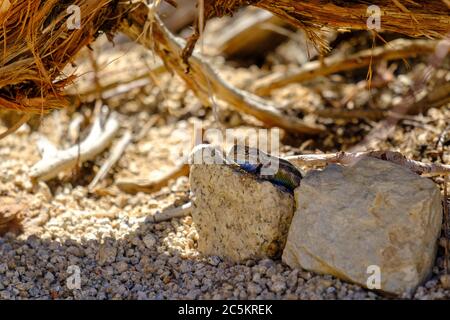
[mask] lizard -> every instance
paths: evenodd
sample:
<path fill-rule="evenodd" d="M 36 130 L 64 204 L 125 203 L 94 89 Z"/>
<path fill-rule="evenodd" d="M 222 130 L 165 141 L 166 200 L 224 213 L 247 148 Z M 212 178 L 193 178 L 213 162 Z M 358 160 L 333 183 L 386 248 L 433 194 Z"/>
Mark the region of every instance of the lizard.
<path fill-rule="evenodd" d="M 290 193 L 293 193 L 294 189 L 299 186 L 302 178 L 302 174 L 293 164 L 286 160 L 266 153 L 258 149 L 239 145 L 234 145 L 229 152 L 227 158 L 227 163 L 235 167 L 237 166 L 248 173 L 256 175 L 260 179 L 269 181 L 274 184 L 286 190 Z"/>

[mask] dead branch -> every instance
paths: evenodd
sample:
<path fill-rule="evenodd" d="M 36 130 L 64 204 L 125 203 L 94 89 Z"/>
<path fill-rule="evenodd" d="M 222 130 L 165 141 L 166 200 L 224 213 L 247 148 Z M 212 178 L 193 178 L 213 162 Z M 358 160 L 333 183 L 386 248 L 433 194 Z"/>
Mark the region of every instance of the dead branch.
<path fill-rule="evenodd" d="M 181 218 L 191 214 L 192 210 L 192 204 L 193 203 L 189 202 L 179 207 L 174 208 L 166 209 L 161 212 L 158 212 L 153 215 L 148 217 L 151 221 L 152 222 L 156 223 L 169 220 L 173 218 Z"/>
<path fill-rule="evenodd" d="M 398 152 L 388 151 L 370 151 L 368 152 L 360 152 L 356 153 L 340 152 L 332 154 L 314 154 L 304 155 L 288 156 L 284 158 L 296 165 L 301 166 L 305 165 L 310 166 L 323 166 L 332 163 L 338 163 L 344 165 L 351 165 L 360 160 L 366 157 L 371 157 L 391 162 L 404 167 L 418 174 L 437 175 L 450 175 L 450 165 L 447 165 L 435 163 L 430 164 L 408 159 L 405 156 Z"/>
<path fill-rule="evenodd" d="M 405 114 L 396 113 L 393 111 L 388 111 L 377 109 L 358 109 L 350 110 L 342 107 L 340 108 L 333 108 L 309 109 L 301 110 L 306 114 L 314 114 L 322 118 L 339 119 L 360 119 L 381 120 L 390 117 L 395 118 L 399 120 L 404 118 Z M 431 108 L 438 108 L 445 105 L 450 102 L 450 82 L 431 89 L 422 99 L 413 103 L 409 109 L 406 115 L 416 115 L 425 112 Z M 391 107 L 395 110 L 395 106 Z"/>
<path fill-rule="evenodd" d="M 102 93 L 105 99 L 109 99 L 125 93 L 131 90 L 145 86 L 151 83 L 150 72 L 154 75 L 160 75 L 167 72 L 166 67 L 162 64 L 148 71 L 138 74 L 131 79 L 123 80 L 120 75 L 113 75 L 110 77 L 114 80 L 102 85 L 100 90 Z M 93 101 L 95 98 L 98 89 L 94 87 L 90 87 L 83 91 L 78 90 L 69 92 L 73 95 L 67 97 L 70 97 L 72 101 Z"/>
<path fill-rule="evenodd" d="M 321 109 L 306 110 L 305 114 L 314 114 L 318 116 L 323 118 L 338 119 L 362 119 L 379 120 L 384 118 L 387 112 L 377 109 L 366 109 L 368 110 L 360 109 L 351 110 L 344 108 L 338 108 L 340 109 L 332 108 L 325 108 Z"/>
<path fill-rule="evenodd" d="M 361 142 L 351 148 L 350 151 L 354 152 L 374 149 L 377 143 L 386 139 L 394 130 L 399 120 L 405 115 L 414 112 L 422 112 L 420 105 L 417 100 L 416 95 L 425 88 L 428 82 L 437 69 L 444 61 L 450 49 L 450 33 L 446 38 L 442 40 L 437 44 L 433 54 L 430 57 L 427 66 L 423 72 L 417 76 L 413 78 L 413 82 L 409 91 L 402 99 L 399 104 L 392 108 L 390 116 L 376 125 L 365 137 Z M 433 98 L 442 102 L 442 99 L 448 99 L 448 91 L 442 90 L 444 91 L 438 91 Z"/>
<path fill-rule="evenodd" d="M 120 30 L 131 38 L 137 41 L 150 49 L 154 49 L 164 62 L 169 69 L 173 70 L 185 81 L 188 86 L 196 95 L 204 105 L 212 105 L 210 95 L 214 94 L 218 98 L 227 102 L 236 109 L 251 115 L 270 127 L 277 126 L 285 129 L 291 131 L 308 134 L 318 134 L 324 130 L 320 125 L 308 125 L 299 119 L 286 116 L 268 102 L 256 96 L 232 86 L 219 77 L 208 63 L 196 54 L 189 59 L 190 70 L 186 73 L 182 57 L 182 51 L 183 45 L 181 40 L 174 37 L 164 26 L 157 16 L 152 22 L 147 21 L 148 11 L 147 5 L 141 4 L 139 8 L 129 13 L 127 19 L 120 26 Z M 151 23 L 150 28 L 151 34 L 145 32 L 147 23 Z M 131 20 L 131 25 L 127 22 Z"/>
<path fill-rule="evenodd" d="M 438 86 L 429 91 L 425 97 L 416 102 L 409 108 L 408 113 L 409 115 L 423 113 L 432 108 L 437 108 L 446 104 L 450 102 L 450 83 L 445 83 Z M 396 116 L 393 113 L 392 116 Z"/>
<path fill-rule="evenodd" d="M 138 192 L 153 193 L 168 185 L 170 181 L 189 174 L 189 166 L 186 161 L 182 161 L 182 162 L 162 177 L 156 180 L 140 179 L 126 179 L 120 180 L 116 182 L 117 187 L 122 191 L 127 193 L 134 194 Z"/>
<path fill-rule="evenodd" d="M 127 130 L 122 137 L 113 148 L 109 157 L 101 167 L 96 175 L 90 184 L 89 183 L 88 189 L 90 192 L 94 189 L 98 182 L 104 178 L 112 167 L 117 163 L 121 157 L 129 143 L 132 141 L 133 136 L 131 131 Z"/>
<path fill-rule="evenodd" d="M 331 74 L 350 70 L 364 67 L 382 60 L 388 61 L 413 57 L 424 54 L 432 53 L 435 49 L 438 41 L 426 40 L 415 40 L 397 39 L 383 46 L 372 49 L 367 49 L 348 56 L 337 55 L 328 57 L 321 61 L 314 61 L 307 63 L 297 70 L 287 73 L 270 75 L 257 81 L 254 86 L 253 90 L 260 95 L 268 95 L 272 90 L 283 87 L 292 83 L 298 83 L 314 79 L 321 76 L 326 76 Z"/>
<path fill-rule="evenodd" d="M 46 139 L 42 137 L 38 143 L 42 159 L 33 166 L 30 170 L 30 174 L 31 178 L 45 181 L 53 178 L 57 176 L 59 172 L 72 168 L 79 162 L 83 162 L 93 159 L 107 148 L 118 131 L 120 126 L 115 113 L 111 113 L 106 122 L 102 127 L 100 115 L 95 119 L 91 131 L 85 140 L 79 144 L 65 150 L 57 150 L 55 146 Z"/>

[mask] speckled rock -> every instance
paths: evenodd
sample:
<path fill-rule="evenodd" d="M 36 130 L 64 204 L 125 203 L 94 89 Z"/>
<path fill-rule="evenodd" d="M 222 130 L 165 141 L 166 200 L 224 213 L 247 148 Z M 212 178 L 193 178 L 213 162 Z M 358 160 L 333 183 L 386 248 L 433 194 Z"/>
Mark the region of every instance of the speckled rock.
<path fill-rule="evenodd" d="M 286 247 L 283 253 L 283 261 L 291 267 L 299 267 L 320 273 L 329 274 L 365 286 L 375 273 L 369 266 L 378 266 L 381 275 L 380 284 L 383 291 L 398 294 L 410 293 L 430 275 L 435 258 L 437 238 L 440 232 L 442 216 L 441 197 L 438 187 L 430 180 L 419 176 L 397 165 L 384 161 L 370 158 L 362 160 L 350 168 L 332 164 L 322 171 L 312 171 L 303 179 L 300 187 L 295 190 L 297 208 L 290 228 Z"/>
<path fill-rule="evenodd" d="M 272 257 L 280 256 L 285 244 L 287 234 L 294 210 L 294 200 L 292 195 L 282 191 L 267 181 L 259 181 L 252 175 L 234 169 L 222 164 L 191 164 L 190 179 L 191 190 L 193 194 L 193 208 L 192 217 L 198 232 L 198 250 L 205 255 L 213 255 L 236 262 L 242 262 L 249 259 Z"/>

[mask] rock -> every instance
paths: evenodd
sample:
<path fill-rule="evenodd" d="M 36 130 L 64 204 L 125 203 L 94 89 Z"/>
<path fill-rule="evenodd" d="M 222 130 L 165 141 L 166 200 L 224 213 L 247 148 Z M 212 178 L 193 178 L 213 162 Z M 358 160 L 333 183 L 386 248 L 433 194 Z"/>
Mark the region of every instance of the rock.
<path fill-rule="evenodd" d="M 55 279 L 54 275 L 50 272 L 48 272 L 45 274 L 45 278 L 44 276 L 45 280 L 46 280 L 50 283 L 52 283 Z"/>
<path fill-rule="evenodd" d="M 142 239 L 145 245 L 148 249 L 154 249 L 155 243 L 156 245 L 156 239 L 153 235 L 149 234 L 148 234 Z"/>
<path fill-rule="evenodd" d="M 365 286 L 373 281 L 379 266 L 381 290 L 396 294 L 411 292 L 429 276 L 435 259 L 438 236 L 440 232 L 442 216 L 441 197 L 438 187 L 430 180 L 419 176 L 402 167 L 383 160 L 367 158 L 350 167 L 331 165 L 322 171 L 311 171 L 302 181 L 300 187 L 295 190 L 297 209 L 290 228 L 287 243 L 281 259 L 292 268 L 301 268 L 320 273 L 333 275 L 339 278 Z"/>
<path fill-rule="evenodd" d="M 293 196 L 281 190 L 269 182 L 258 180 L 252 175 L 245 172 L 241 172 L 223 164 L 192 164 L 190 174 L 190 182 L 193 199 L 192 217 L 198 232 L 198 250 L 205 255 L 215 255 L 236 262 L 244 262 L 249 259 L 256 259 L 279 256 L 285 244 L 288 228 L 293 216 L 294 206 Z"/>
<path fill-rule="evenodd" d="M 117 253 L 117 248 L 112 244 L 108 242 L 105 242 L 99 246 L 98 252 L 96 256 L 97 262 L 98 260 L 99 265 L 103 266 L 103 265 L 112 263 L 115 261 Z"/>
<path fill-rule="evenodd" d="M 221 261 L 219 257 L 217 256 L 209 256 L 207 260 L 210 265 L 215 266 L 219 265 L 219 264 Z"/>
<path fill-rule="evenodd" d="M 278 293 L 284 292 L 286 289 L 286 283 L 283 281 L 277 280 L 272 284 L 271 289 L 273 292 Z"/>
<path fill-rule="evenodd" d="M 46 183 L 42 181 L 39 181 L 37 185 L 37 193 L 41 193 L 45 199 L 45 200 L 49 202 L 51 201 L 53 197 L 52 193 L 50 189 Z"/>
<path fill-rule="evenodd" d="M 148 297 L 146 293 L 145 292 L 139 291 L 137 294 L 137 300 L 148 300 Z"/>
<path fill-rule="evenodd" d="M 118 273 L 123 273 L 128 270 L 128 264 L 126 262 L 122 261 L 121 261 L 117 263 L 116 263 L 115 267 Z"/>
<path fill-rule="evenodd" d="M 249 284 L 248 282 L 247 288 L 248 292 L 252 295 L 255 296 L 262 292 L 262 289 L 258 284 L 251 282 Z"/>
<path fill-rule="evenodd" d="M 4 291 L 0 291 L 0 299 L 3 300 L 9 300 L 11 299 L 11 295 L 10 292 L 9 292 L 5 290 Z"/>
<path fill-rule="evenodd" d="M 1 265 L 0 263 L 0 274 L 2 274 L 6 273 L 7 270 L 8 272 L 8 267 L 6 263 L 2 263 Z"/>

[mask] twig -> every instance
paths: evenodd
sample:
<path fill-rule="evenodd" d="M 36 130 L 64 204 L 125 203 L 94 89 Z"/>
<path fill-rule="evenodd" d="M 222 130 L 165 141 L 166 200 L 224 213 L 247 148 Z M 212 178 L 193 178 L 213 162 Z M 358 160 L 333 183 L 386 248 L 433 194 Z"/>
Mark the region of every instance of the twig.
<path fill-rule="evenodd" d="M 119 189 L 124 192 L 134 194 L 138 192 L 153 193 L 168 185 L 169 181 L 176 179 L 182 176 L 187 176 L 189 173 L 189 166 L 186 161 L 182 161 L 182 163 L 177 166 L 162 177 L 156 180 L 140 179 L 125 179 L 117 181 L 116 184 Z"/>
<path fill-rule="evenodd" d="M 120 79 L 121 77 L 120 73 L 119 75 L 115 74 L 111 75 L 113 79 L 119 79 L 108 83 L 104 85 L 102 85 L 101 89 L 106 99 L 122 94 L 125 92 L 150 84 L 151 79 L 149 79 L 149 71 L 137 75 L 130 79 L 124 80 Z M 72 97 L 71 95 L 72 100 L 80 100 L 85 101 L 94 98 L 97 93 L 97 89 L 96 86 L 85 89 L 87 90 L 77 92 Z M 158 75 L 165 73 L 167 71 L 165 66 L 162 64 L 155 67 L 150 70 L 153 74 Z"/>
<path fill-rule="evenodd" d="M 424 89 L 435 71 L 444 61 L 450 48 L 450 34 L 448 34 L 446 38 L 437 43 L 434 53 L 429 57 L 428 65 L 425 69 L 414 81 L 408 93 L 402 99 L 399 104 L 395 106 L 391 112 L 391 115 L 384 120 L 378 123 L 367 135 L 360 143 L 352 147 L 350 151 L 354 152 L 367 150 L 375 148 L 377 142 L 387 139 L 394 130 L 399 120 L 402 116 L 412 112 L 420 112 L 420 104 L 418 105 L 416 97 L 417 93 Z M 444 91 L 440 93 L 436 95 L 445 94 L 448 100 L 448 92 Z"/>
<path fill-rule="evenodd" d="M 28 113 L 25 113 L 16 123 L 5 131 L 0 134 L 0 140 L 4 139 L 4 138 L 18 130 L 21 126 L 30 120 L 32 115 Z"/>
<path fill-rule="evenodd" d="M 370 109 L 366 110 L 358 109 L 351 110 L 344 108 L 324 108 L 322 109 L 303 110 L 307 114 L 314 114 L 321 117 L 325 118 L 338 119 L 366 119 L 377 120 L 385 118 L 386 112 L 378 109 Z"/>
<path fill-rule="evenodd" d="M 179 218 L 184 217 L 192 213 L 192 204 L 193 203 L 189 202 L 179 207 L 168 209 L 163 210 L 162 212 L 158 212 L 153 215 L 148 217 L 151 221 L 151 222 L 156 223 L 169 220 L 173 218 Z"/>
<path fill-rule="evenodd" d="M 95 54 L 93 50 L 88 50 L 88 57 L 91 64 L 91 66 L 94 72 L 93 77 L 94 86 L 95 90 L 95 98 L 104 101 L 103 96 L 103 89 L 99 79 L 99 66 L 96 59 Z"/>
<path fill-rule="evenodd" d="M 112 167 L 114 166 L 121 157 L 129 143 L 132 141 L 133 136 L 131 131 L 127 130 L 122 137 L 113 148 L 111 152 L 109 157 L 101 167 L 96 175 L 88 187 L 89 193 L 94 189 L 98 182 L 104 178 Z"/>
<path fill-rule="evenodd" d="M 41 151 L 42 159 L 33 166 L 30 170 L 30 175 L 32 179 L 48 180 L 54 178 L 61 171 L 72 168 L 77 164 L 77 159 L 81 163 L 94 158 L 108 147 L 120 127 L 115 113 L 111 113 L 103 127 L 101 125 L 101 118 L 99 115 L 95 120 L 91 130 L 87 138 L 78 146 L 74 146 L 64 150 L 59 150 L 45 138 L 41 138 L 38 142 L 38 147 Z"/>
<path fill-rule="evenodd" d="M 418 174 L 437 175 L 450 175 L 450 165 L 447 165 L 435 163 L 430 164 L 408 159 L 405 156 L 398 152 L 388 151 L 371 151 L 367 152 L 360 152 L 356 153 L 340 152 L 332 154 L 314 154 L 290 156 L 284 158 L 296 165 L 302 166 L 303 165 L 317 165 L 322 166 L 331 163 L 338 163 L 344 165 L 351 165 L 366 157 L 371 157 L 391 162 L 404 167 Z"/>
<path fill-rule="evenodd" d="M 409 107 L 408 114 L 412 115 L 413 114 L 417 114 L 425 112 L 432 108 L 437 108 L 446 104 L 450 102 L 450 83 L 445 83 L 431 89 L 424 98 L 414 103 Z M 396 116 L 394 112 L 391 112 L 392 116 Z"/>
<path fill-rule="evenodd" d="M 299 119 L 283 115 L 278 109 L 273 106 L 267 101 L 249 93 L 238 89 L 225 82 L 222 78 L 218 76 L 209 64 L 200 57 L 200 55 L 195 54 L 189 59 L 190 71 L 186 74 L 182 57 L 183 44 L 180 40 L 175 38 L 165 27 L 156 15 L 150 26 L 151 32 L 148 34 L 144 32 L 149 8 L 145 4 L 140 4 L 139 8 L 129 13 L 127 20 L 132 22 L 131 26 L 126 20 L 120 26 L 120 30 L 143 45 L 150 49 L 154 49 L 168 67 L 173 70 L 185 81 L 188 86 L 196 95 L 204 105 L 211 105 L 209 93 L 211 90 L 216 97 L 227 102 L 236 109 L 251 115 L 270 127 L 277 126 L 285 129 L 291 131 L 309 134 L 317 134 L 323 132 L 324 128 L 318 125 L 308 125 Z"/>
<path fill-rule="evenodd" d="M 324 59 L 323 64 L 319 61 L 313 61 L 305 64 L 299 70 L 285 74 L 281 74 L 276 77 L 271 75 L 258 81 L 254 86 L 254 91 L 261 95 L 266 95 L 275 89 L 280 88 L 292 83 L 298 83 L 314 79 L 320 76 L 326 76 L 335 73 L 364 67 L 373 62 L 384 60 L 388 61 L 406 58 L 428 53 L 433 52 L 438 42 L 430 40 L 413 40 L 397 39 L 382 47 L 363 50 L 349 56 L 343 56 L 340 54 L 328 57 Z"/>

